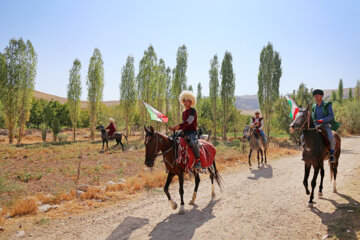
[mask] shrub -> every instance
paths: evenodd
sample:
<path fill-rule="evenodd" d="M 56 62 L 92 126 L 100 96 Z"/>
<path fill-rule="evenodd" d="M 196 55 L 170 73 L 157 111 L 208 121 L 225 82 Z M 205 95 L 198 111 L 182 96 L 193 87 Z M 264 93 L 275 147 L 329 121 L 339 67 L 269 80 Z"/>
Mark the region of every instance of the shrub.
<path fill-rule="evenodd" d="M 44 123 L 40 124 L 40 126 L 41 134 L 43 142 L 46 142 L 47 131 L 46 133 L 47 129 L 47 125 Z"/>
<path fill-rule="evenodd" d="M 53 138 L 55 142 L 57 141 L 57 137 L 59 133 L 61 130 L 60 122 L 58 118 L 54 118 L 52 122 L 51 127 L 53 134 Z"/>

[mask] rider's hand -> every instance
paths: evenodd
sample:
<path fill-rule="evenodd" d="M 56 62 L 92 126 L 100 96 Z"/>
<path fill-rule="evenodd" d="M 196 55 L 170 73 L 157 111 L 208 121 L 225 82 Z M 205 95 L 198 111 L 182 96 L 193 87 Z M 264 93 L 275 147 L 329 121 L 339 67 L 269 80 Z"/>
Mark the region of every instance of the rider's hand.
<path fill-rule="evenodd" d="M 170 125 L 169 129 L 170 131 L 174 131 L 174 127 L 171 127 Z"/>
<path fill-rule="evenodd" d="M 318 123 L 321 124 L 323 123 L 323 119 L 320 119 L 315 121 Z"/>

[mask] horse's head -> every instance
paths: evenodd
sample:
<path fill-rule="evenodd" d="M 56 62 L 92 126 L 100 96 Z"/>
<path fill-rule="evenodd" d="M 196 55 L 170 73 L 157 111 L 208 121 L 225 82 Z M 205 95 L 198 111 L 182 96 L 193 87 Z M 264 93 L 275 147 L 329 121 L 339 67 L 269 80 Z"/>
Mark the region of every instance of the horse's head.
<path fill-rule="evenodd" d="M 302 129 L 305 125 L 310 119 L 308 119 L 309 117 L 310 112 L 309 111 L 309 106 L 306 108 L 300 108 L 293 121 L 290 125 L 290 130 L 291 132 L 295 132 L 297 130 Z"/>
<path fill-rule="evenodd" d="M 251 134 L 253 129 L 248 125 L 245 125 L 243 132 L 243 138 L 249 138 Z"/>
<path fill-rule="evenodd" d="M 101 124 L 95 128 L 100 131 L 103 129 L 105 129 L 103 125 Z"/>
<path fill-rule="evenodd" d="M 143 126 L 146 134 L 145 137 L 145 148 L 146 152 L 145 157 L 145 165 L 148 167 L 153 167 L 154 165 L 155 159 L 157 155 L 160 150 L 160 139 L 152 126 L 148 127 Z"/>

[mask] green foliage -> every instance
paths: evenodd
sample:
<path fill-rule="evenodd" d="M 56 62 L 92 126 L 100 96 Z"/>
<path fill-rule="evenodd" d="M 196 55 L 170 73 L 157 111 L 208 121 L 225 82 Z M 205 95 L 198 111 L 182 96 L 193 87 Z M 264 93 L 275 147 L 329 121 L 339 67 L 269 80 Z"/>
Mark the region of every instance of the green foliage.
<path fill-rule="evenodd" d="M 331 97 L 331 101 L 334 102 L 338 101 L 337 100 L 337 95 L 335 91 L 332 91 Z"/>
<path fill-rule="evenodd" d="M 348 98 L 349 100 L 353 100 L 353 95 L 352 88 L 350 88 L 349 91 Z"/>
<path fill-rule="evenodd" d="M 80 76 L 81 65 L 80 61 L 76 58 L 73 63 L 73 67 L 70 69 L 69 76 L 69 81 L 67 95 L 67 103 L 69 107 L 69 111 L 70 119 L 71 119 L 74 131 L 74 141 L 76 138 L 76 134 L 75 130 L 76 128 L 77 122 L 79 118 L 81 106 L 80 98 L 81 94 L 81 74 Z"/>
<path fill-rule="evenodd" d="M 281 60 L 280 56 L 278 52 L 273 50 L 273 45 L 269 42 L 262 50 L 260 56 L 260 63 L 258 77 L 258 98 L 261 110 L 264 117 L 265 127 L 268 138 L 270 135 L 270 127 L 271 119 L 273 111 L 273 103 L 278 99 L 279 95 L 279 89 L 280 79 L 282 75 Z"/>
<path fill-rule="evenodd" d="M 81 109 L 79 119 L 77 122 L 77 128 L 88 128 L 90 125 L 89 117 L 89 113 L 88 109 Z"/>
<path fill-rule="evenodd" d="M 96 124 L 100 101 L 101 101 L 103 96 L 104 78 L 104 73 L 103 62 L 101 54 L 99 49 L 95 48 L 93 54 L 93 55 L 90 59 L 88 70 L 87 82 L 88 90 L 89 111 L 90 119 L 90 129 L 91 133 L 90 137 L 93 141 L 95 137 L 94 134 Z"/>
<path fill-rule="evenodd" d="M 42 138 L 43 142 L 46 142 L 47 130 L 47 125 L 45 123 L 41 123 L 39 127 L 40 127 L 41 133 Z"/>
<path fill-rule="evenodd" d="M 360 80 L 358 80 L 356 84 L 355 91 L 355 99 L 358 101 L 360 101 Z"/>
<path fill-rule="evenodd" d="M 197 88 L 197 102 L 200 104 L 202 100 L 202 87 L 201 83 L 198 83 Z"/>
<path fill-rule="evenodd" d="M 128 113 L 132 113 L 136 105 L 136 90 L 134 59 L 132 56 L 128 56 L 125 66 L 122 68 L 122 72 L 120 88 L 120 98 L 121 106 L 123 111 L 122 114 L 125 120 L 126 126 L 126 132 L 128 136 L 129 134 L 130 126 L 132 122 L 132 115 Z"/>
<path fill-rule="evenodd" d="M 0 128 L 5 128 L 6 124 L 5 125 L 5 120 L 4 109 L 2 104 L 0 100 Z"/>
<path fill-rule="evenodd" d="M 223 139 L 227 138 L 226 133 L 227 135 L 227 127 L 228 121 L 230 114 L 230 109 L 233 105 L 235 98 L 234 99 L 235 83 L 235 74 L 233 70 L 232 61 L 232 56 L 230 52 L 226 51 L 222 62 L 221 69 L 221 88 L 220 93 L 221 97 L 222 107 L 223 122 L 222 124 L 223 128 L 222 133 L 223 131 Z"/>
<path fill-rule="evenodd" d="M 360 133 L 360 101 L 355 101 L 345 100 L 341 103 L 337 102 L 333 103 L 333 109 L 336 120 L 337 121 L 341 122 L 341 126 L 340 127 L 337 131 L 341 133 L 358 134 Z"/>
<path fill-rule="evenodd" d="M 21 181 L 26 183 L 30 181 L 31 180 L 40 180 L 43 176 L 44 175 L 40 173 L 36 174 L 31 173 L 26 171 L 27 172 L 22 172 L 17 174 L 16 178 Z"/>
<path fill-rule="evenodd" d="M 44 110 L 46 106 L 48 103 L 49 102 L 43 99 L 33 99 L 32 104 L 30 111 L 30 115 L 29 120 L 27 123 L 27 127 L 30 128 L 39 128 L 41 123 L 45 122 L 44 117 Z"/>
<path fill-rule="evenodd" d="M 189 85 L 187 90 L 188 90 L 193 92 L 193 88 L 191 84 Z"/>
<path fill-rule="evenodd" d="M 340 79 L 338 89 L 338 101 L 341 103 L 343 100 L 343 96 L 344 92 L 343 87 L 343 81 L 344 80 Z"/>
<path fill-rule="evenodd" d="M 53 138 L 55 142 L 57 141 L 57 137 L 59 133 L 61 130 L 60 122 L 58 118 L 53 118 L 52 121 L 51 125 L 51 129 L 53 133 Z"/>
<path fill-rule="evenodd" d="M 212 117 L 214 137 L 215 142 L 216 142 L 216 138 L 217 130 L 216 125 L 217 127 L 217 123 L 218 115 L 217 117 L 218 110 L 217 112 L 218 104 L 217 104 L 219 97 L 219 68 L 218 59 L 217 55 L 214 55 L 210 62 L 209 78 L 210 78 L 209 84 L 209 88 L 210 96 L 209 96 L 211 103 L 212 113 Z"/>

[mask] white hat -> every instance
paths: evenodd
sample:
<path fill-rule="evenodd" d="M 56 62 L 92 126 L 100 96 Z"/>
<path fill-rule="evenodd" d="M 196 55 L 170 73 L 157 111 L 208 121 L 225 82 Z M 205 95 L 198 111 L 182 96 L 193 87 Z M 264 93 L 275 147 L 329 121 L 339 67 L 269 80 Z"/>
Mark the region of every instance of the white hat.
<path fill-rule="evenodd" d="M 260 115 L 260 111 L 261 110 L 257 109 L 254 111 L 254 115 L 255 114 L 259 113 Z"/>
<path fill-rule="evenodd" d="M 114 119 L 113 118 L 109 118 L 109 121 L 113 123 L 114 123 Z"/>
<path fill-rule="evenodd" d="M 193 108 L 196 104 L 196 98 L 193 92 L 191 91 L 186 90 L 184 91 L 180 94 L 179 100 L 182 105 L 184 105 L 184 100 L 189 100 L 193 103 L 191 105 Z"/>

